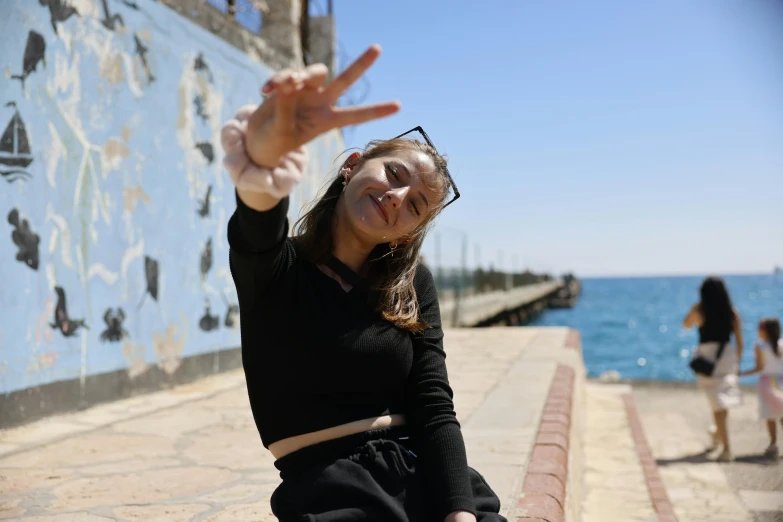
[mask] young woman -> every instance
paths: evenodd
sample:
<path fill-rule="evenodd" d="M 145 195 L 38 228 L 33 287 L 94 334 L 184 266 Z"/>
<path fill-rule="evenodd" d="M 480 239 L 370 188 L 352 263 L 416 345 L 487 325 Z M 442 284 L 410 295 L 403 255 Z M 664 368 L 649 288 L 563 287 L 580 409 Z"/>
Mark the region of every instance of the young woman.
<path fill-rule="evenodd" d="M 455 190 L 443 157 L 427 142 L 409 139 L 378 140 L 347 157 L 321 197 L 298 223 L 293 238 L 288 236 L 288 196 L 300 178 L 306 159 L 302 146 L 326 130 L 388 116 L 400 108 L 394 101 L 366 107 L 336 108 L 332 104 L 377 58 L 381 50 L 374 45 L 344 72 L 326 86 L 327 68 L 321 64 L 278 73 L 261 89 L 266 98 L 260 107 L 245 107 L 222 129 L 226 164 L 236 187 L 237 208 L 229 223 L 230 265 L 240 305 L 243 360 L 251 407 L 263 443 L 275 457 L 282 481 L 272 497 L 272 510 L 280 521 L 501 521 L 499 500 L 478 472 L 469 467 L 446 370 L 440 314 L 432 274 L 419 263 L 419 253 L 427 228 Z"/>
<path fill-rule="evenodd" d="M 780 422 L 783 428 L 783 340 L 781 336 L 781 324 L 777 318 L 772 317 L 761 320 L 758 326 L 759 342 L 754 346 L 755 368 L 738 373 L 740 376 L 751 375 L 760 372 L 757 385 L 759 395 L 760 417 L 766 421 L 770 439 L 770 443 L 764 454 L 770 457 L 779 457 L 779 450 L 777 444 L 776 420 Z"/>
<path fill-rule="evenodd" d="M 722 443 L 722 452 L 717 456 L 718 461 L 725 462 L 733 460 L 728 437 L 727 424 L 728 408 L 738 405 L 742 399 L 738 381 L 738 367 L 743 351 L 743 341 L 740 316 L 732 305 L 730 297 L 723 280 L 717 277 L 709 277 L 702 284 L 700 290 L 700 301 L 691 308 L 684 320 L 684 328 L 698 327 L 699 343 L 694 356 L 701 356 L 715 364 L 712 376 L 697 375 L 697 381 L 708 397 L 713 414 L 716 430 L 713 443 Z M 730 338 L 733 333 L 737 347 L 730 346 Z"/>

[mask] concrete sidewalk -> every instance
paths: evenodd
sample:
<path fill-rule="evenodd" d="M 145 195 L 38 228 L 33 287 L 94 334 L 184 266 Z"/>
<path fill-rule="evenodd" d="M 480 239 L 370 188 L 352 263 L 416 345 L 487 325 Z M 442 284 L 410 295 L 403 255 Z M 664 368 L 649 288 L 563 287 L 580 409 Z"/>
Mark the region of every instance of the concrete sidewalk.
<path fill-rule="evenodd" d="M 61 415 L 0 433 L 0 518 L 30 522 L 99 521 L 250 521 L 275 520 L 269 509 L 269 498 L 279 482 L 272 456 L 263 448 L 251 416 L 242 372 L 234 371 L 173 389 L 101 405 L 78 413 Z M 579 350 L 564 349 L 569 330 L 561 328 L 492 328 L 446 331 L 446 347 L 451 382 L 455 392 L 455 404 L 466 441 L 470 465 L 481 471 L 503 502 L 503 512 L 513 520 L 549 392 L 558 364 L 572 366 L 581 383 L 583 372 Z M 578 446 L 572 442 L 573 455 Z"/>
<path fill-rule="evenodd" d="M 647 522 L 658 521 L 632 435 L 630 423 L 624 407 L 623 395 L 632 392 L 629 385 L 605 385 L 589 382 L 586 387 L 586 412 L 587 420 L 584 441 L 585 460 L 583 522 Z"/>
<path fill-rule="evenodd" d="M 783 522 L 783 459 L 775 460 L 762 457 L 763 452 L 769 441 L 765 425 L 758 417 L 758 399 L 755 391 L 744 390 L 742 405 L 729 411 L 728 426 L 735 461 L 730 463 L 715 463 L 704 451 L 710 441 L 707 430 L 711 423 L 711 413 L 704 393 L 694 386 L 657 384 L 636 384 L 633 393 L 650 445 L 679 521 L 754 522 Z M 779 444 L 783 437 L 778 427 Z"/>
<path fill-rule="evenodd" d="M 729 428 L 735 463 L 717 463 L 704 451 L 709 441 L 707 429 L 711 422 L 711 414 L 704 394 L 693 385 L 674 383 L 605 384 L 592 381 L 586 384 L 586 404 L 587 424 L 584 440 L 585 465 L 583 511 L 583 522 L 646 522 L 783 522 L 783 461 L 762 457 L 767 441 L 765 426 L 758 419 L 758 403 L 755 394 L 746 392 L 742 406 L 729 411 Z"/>

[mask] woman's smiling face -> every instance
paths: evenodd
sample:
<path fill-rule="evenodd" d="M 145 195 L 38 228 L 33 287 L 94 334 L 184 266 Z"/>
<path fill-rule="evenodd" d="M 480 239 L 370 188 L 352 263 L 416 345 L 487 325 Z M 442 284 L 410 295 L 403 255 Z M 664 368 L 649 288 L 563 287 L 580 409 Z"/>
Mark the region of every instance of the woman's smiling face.
<path fill-rule="evenodd" d="M 434 163 L 426 153 L 412 149 L 402 149 L 384 156 L 361 161 L 349 172 L 347 186 L 342 196 L 345 213 L 349 226 L 365 241 L 380 244 L 398 241 L 413 232 L 440 204 L 445 195 L 430 178 L 437 176 Z"/>

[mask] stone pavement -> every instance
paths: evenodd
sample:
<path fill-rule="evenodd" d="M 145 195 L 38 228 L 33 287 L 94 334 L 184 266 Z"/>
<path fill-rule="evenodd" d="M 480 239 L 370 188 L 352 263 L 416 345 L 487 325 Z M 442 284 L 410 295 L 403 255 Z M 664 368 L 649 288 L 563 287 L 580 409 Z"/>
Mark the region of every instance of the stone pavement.
<path fill-rule="evenodd" d="M 242 373 L 238 370 L 172 389 L 101 405 L 79 412 L 56 416 L 0 433 L 0 519 L 13 519 L 25 522 L 176 521 L 210 522 L 275 520 L 269 509 L 269 497 L 279 482 L 272 456 L 263 448 L 251 416 Z M 569 330 L 561 328 L 489 328 L 446 331 L 447 360 L 458 415 L 463 427 L 470 464 L 482 472 L 502 500 L 504 514 L 514 514 L 550 385 L 558 364 L 568 364 L 582 372 L 579 351 L 563 349 Z"/>
<path fill-rule="evenodd" d="M 758 418 L 758 401 L 754 390 L 745 390 L 743 406 L 730 410 L 728 425 L 735 463 L 714 463 L 704 452 L 709 440 L 707 430 L 711 422 L 711 413 L 702 392 L 692 386 L 656 384 L 633 384 L 633 395 L 650 445 L 679 522 L 699 521 L 722 522 L 740 522 L 747 521 L 764 522 L 783 521 L 783 460 L 764 459 L 761 455 L 768 443 L 766 427 Z M 783 435 L 779 432 L 779 442 Z"/>
<path fill-rule="evenodd" d="M 611 385 L 589 382 L 586 386 L 586 427 L 584 437 L 584 483 L 583 522 L 643 522 L 658 521 L 650 496 L 647 484 L 632 435 L 629 420 L 624 406 L 623 395 L 632 392 L 629 385 Z"/>
<path fill-rule="evenodd" d="M 754 391 L 746 391 L 743 406 L 730 411 L 729 426 L 732 448 L 737 461 L 728 464 L 714 462 L 704 451 L 709 439 L 707 430 L 711 422 L 711 415 L 704 395 L 692 385 L 671 383 L 606 384 L 590 381 L 585 388 L 587 421 L 584 436 L 584 493 L 582 509 L 584 522 L 647 521 L 712 522 L 783 522 L 783 461 L 764 458 L 761 454 L 768 443 L 765 426 L 758 418 L 758 403 Z"/>

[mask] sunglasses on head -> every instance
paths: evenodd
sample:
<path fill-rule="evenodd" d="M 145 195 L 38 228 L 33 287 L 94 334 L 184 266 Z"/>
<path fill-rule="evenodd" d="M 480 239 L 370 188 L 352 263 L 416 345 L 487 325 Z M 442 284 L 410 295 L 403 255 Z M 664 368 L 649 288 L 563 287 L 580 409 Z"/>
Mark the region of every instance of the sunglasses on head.
<path fill-rule="evenodd" d="M 437 151 L 437 149 L 431 141 L 426 133 L 420 125 L 404 133 L 397 136 L 393 139 L 401 138 L 410 134 L 418 132 L 426 143 L 435 150 Z M 460 194 L 454 181 L 447 167 L 445 171 L 447 177 L 454 194 L 453 198 L 443 206 L 444 209 L 459 198 Z"/>

